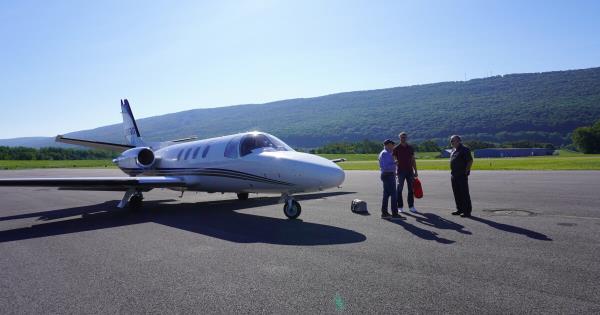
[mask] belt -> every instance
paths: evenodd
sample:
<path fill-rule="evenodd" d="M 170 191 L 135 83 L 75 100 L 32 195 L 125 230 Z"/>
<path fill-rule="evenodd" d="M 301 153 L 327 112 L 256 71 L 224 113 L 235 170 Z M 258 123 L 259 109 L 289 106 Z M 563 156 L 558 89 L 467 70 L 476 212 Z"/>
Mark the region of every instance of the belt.
<path fill-rule="evenodd" d="M 382 172 L 382 175 L 395 175 L 395 173 L 393 172 Z"/>

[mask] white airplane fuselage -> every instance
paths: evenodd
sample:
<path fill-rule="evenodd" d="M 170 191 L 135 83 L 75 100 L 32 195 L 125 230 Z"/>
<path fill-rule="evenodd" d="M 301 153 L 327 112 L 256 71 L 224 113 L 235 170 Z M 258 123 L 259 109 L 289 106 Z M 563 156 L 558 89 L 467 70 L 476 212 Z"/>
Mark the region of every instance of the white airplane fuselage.
<path fill-rule="evenodd" d="M 275 148 L 269 146 L 255 148 L 248 152 L 241 152 L 244 139 L 251 137 L 261 137 L 278 141 L 282 141 L 268 134 L 256 132 L 245 133 L 181 143 L 153 150 L 154 160 L 151 165 L 143 166 L 139 163 L 131 163 L 126 150 L 121 157 L 115 159 L 115 163 L 126 173 L 133 176 L 174 176 L 182 178 L 188 184 L 185 190 L 215 192 L 256 193 L 275 193 L 290 194 L 317 191 L 340 186 L 345 178 L 344 171 L 335 163 L 329 160 L 312 154 L 297 152 L 285 145 Z"/>

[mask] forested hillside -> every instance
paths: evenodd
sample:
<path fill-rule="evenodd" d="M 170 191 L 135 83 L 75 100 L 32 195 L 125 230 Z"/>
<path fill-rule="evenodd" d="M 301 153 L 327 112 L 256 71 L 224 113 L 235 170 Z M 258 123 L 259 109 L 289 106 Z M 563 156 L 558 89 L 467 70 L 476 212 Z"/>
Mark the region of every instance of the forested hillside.
<path fill-rule="evenodd" d="M 143 119 L 138 122 L 143 136 L 150 140 L 165 140 L 193 135 L 209 137 L 252 130 L 259 130 L 273 133 L 295 147 L 312 148 L 331 142 L 354 141 L 365 139 L 378 140 L 386 138 L 395 138 L 399 131 L 408 131 L 413 141 L 436 139 L 442 142 L 451 134 L 462 134 L 468 139 L 496 142 L 527 140 L 561 145 L 570 141 L 569 135 L 576 127 L 591 124 L 600 118 L 600 67 L 591 69 L 524 74 L 515 74 L 458 82 L 448 82 L 377 90 L 350 92 L 305 99 L 294 99 L 268 103 L 193 110 Z M 122 131 L 119 124 L 90 130 L 72 133 L 67 136 L 108 141 L 122 142 Z M 133 110 L 142 106 L 131 99 Z M 165 104 L 164 112 L 169 112 L 169 106 Z M 114 106 L 118 109 L 118 99 Z"/>

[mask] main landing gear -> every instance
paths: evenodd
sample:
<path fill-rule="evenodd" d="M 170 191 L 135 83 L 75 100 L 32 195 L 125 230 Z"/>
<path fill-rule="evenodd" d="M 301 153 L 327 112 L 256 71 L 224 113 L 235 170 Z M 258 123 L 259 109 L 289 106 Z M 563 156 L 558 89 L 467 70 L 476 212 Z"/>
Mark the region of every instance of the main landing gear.
<path fill-rule="evenodd" d="M 141 208 L 143 203 L 143 196 L 142 192 L 134 189 L 129 189 L 125 194 L 122 199 L 117 206 L 119 208 L 123 208 L 127 207 L 133 210 L 137 210 Z"/>
<path fill-rule="evenodd" d="M 130 198 L 128 205 L 130 209 L 135 210 L 141 209 L 143 204 L 143 196 L 141 192 L 139 192 L 135 194 Z"/>
<path fill-rule="evenodd" d="M 283 194 L 281 198 L 284 202 L 284 205 L 283 210 L 285 215 L 290 219 L 295 219 L 299 217 L 301 213 L 301 207 L 299 203 L 291 196 L 286 194 Z"/>

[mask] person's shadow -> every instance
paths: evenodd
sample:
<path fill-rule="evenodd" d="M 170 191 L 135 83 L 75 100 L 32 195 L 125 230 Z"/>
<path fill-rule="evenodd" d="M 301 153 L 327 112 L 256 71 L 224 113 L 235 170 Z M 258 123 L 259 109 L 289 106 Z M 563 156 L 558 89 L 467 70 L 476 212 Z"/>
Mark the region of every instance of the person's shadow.
<path fill-rule="evenodd" d="M 402 226 L 405 230 L 422 239 L 431 241 L 435 241 L 442 244 L 450 244 L 455 243 L 455 241 L 443 238 L 438 236 L 438 233 L 424 229 L 418 227 L 407 222 L 403 220 L 395 219 L 385 219 L 388 221 L 396 224 Z"/>
<path fill-rule="evenodd" d="M 33 226 L 0 231 L 0 243 L 36 238 L 76 233 L 151 222 L 202 235 L 239 243 L 263 243 L 285 245 L 326 245 L 355 243 L 367 240 L 363 234 L 339 227 L 282 218 L 277 218 L 244 213 L 238 210 L 277 204 L 278 197 L 252 198 L 246 201 L 230 200 L 211 201 L 195 203 L 166 203 L 173 200 L 144 201 L 144 208 L 136 212 L 125 210 L 115 210 L 116 201 L 104 202 L 95 205 L 46 211 L 34 213 L 0 217 L 0 221 L 16 220 L 37 217 L 39 221 L 50 221 L 32 225 Z M 298 195 L 298 200 L 318 199 L 348 193 L 346 192 Z"/>
<path fill-rule="evenodd" d="M 454 230 L 460 233 L 465 234 L 471 235 L 472 233 L 470 231 L 466 230 L 464 226 L 452 221 L 448 220 L 437 215 L 432 213 L 425 213 L 417 212 L 415 213 L 421 216 L 414 215 L 410 213 L 406 213 L 406 215 L 415 218 L 416 221 L 422 224 L 433 227 L 439 229 L 443 229 Z"/>
<path fill-rule="evenodd" d="M 489 225 L 491 227 L 504 231 L 523 235 L 529 237 L 533 239 L 547 241 L 551 241 L 553 240 L 544 234 L 523 228 L 515 226 L 497 222 L 485 219 L 479 217 L 471 216 L 470 219 L 479 222 Z"/>

